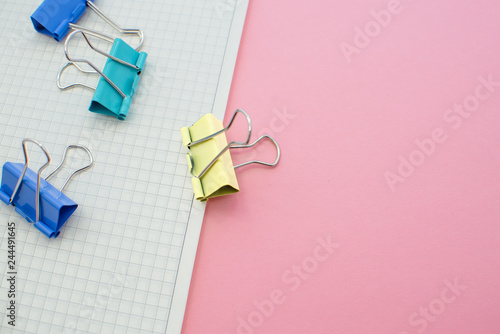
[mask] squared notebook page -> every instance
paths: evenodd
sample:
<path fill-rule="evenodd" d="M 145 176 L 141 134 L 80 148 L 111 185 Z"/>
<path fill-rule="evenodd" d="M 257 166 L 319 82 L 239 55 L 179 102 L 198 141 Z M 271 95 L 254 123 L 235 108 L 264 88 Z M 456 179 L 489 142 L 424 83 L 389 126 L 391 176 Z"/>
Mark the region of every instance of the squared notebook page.
<path fill-rule="evenodd" d="M 0 162 L 24 162 L 21 143 L 24 138 L 33 138 L 42 143 L 52 156 L 51 171 L 61 159 L 65 148 L 69 144 L 85 144 L 92 152 L 96 163 L 91 170 L 77 176 L 63 192 L 80 205 L 63 227 L 59 238 L 49 239 L 18 215 L 11 206 L 0 203 L 0 333 L 180 333 L 205 205 L 195 202 L 179 129 L 194 122 L 204 114 L 212 112 L 219 118 L 223 118 L 248 2 L 238 0 L 94 1 L 99 8 L 122 26 L 143 29 L 145 38 L 142 50 L 149 54 L 126 121 L 89 112 L 88 108 L 93 92 L 80 87 L 62 92 L 56 86 L 56 75 L 65 62 L 64 45 L 34 31 L 29 17 L 41 2 L 24 0 L 2 0 L 0 8 Z M 9 326 L 5 312 L 8 301 L 7 262 L 7 222 L 16 223 L 16 327 Z M 89 8 L 78 24 L 118 36 Z M 34 146 L 29 146 L 31 168 L 35 171 L 43 162 L 43 157 Z M 96 57 L 80 40 L 71 50 L 77 56 Z M 94 84 L 98 78 L 81 76 L 74 71 L 64 77 L 65 83 L 75 79 Z M 85 155 L 76 152 L 70 155 L 72 167 L 84 164 Z M 70 171 L 66 170 L 50 181 L 59 187 Z M 132 46 L 138 40 L 126 37 Z"/>

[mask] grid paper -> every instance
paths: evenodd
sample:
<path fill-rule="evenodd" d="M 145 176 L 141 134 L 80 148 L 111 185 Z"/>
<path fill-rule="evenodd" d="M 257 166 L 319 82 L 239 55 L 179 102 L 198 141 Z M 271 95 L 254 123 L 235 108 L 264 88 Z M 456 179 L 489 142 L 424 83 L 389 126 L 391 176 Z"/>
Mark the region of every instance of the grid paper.
<path fill-rule="evenodd" d="M 68 144 L 84 144 L 92 151 L 96 163 L 90 171 L 80 174 L 68 186 L 64 192 L 80 206 L 62 229 L 59 238 L 48 239 L 18 215 L 11 206 L 0 204 L 0 326 L 3 333 L 180 333 L 185 306 L 205 205 L 193 201 L 193 192 L 179 129 L 194 122 L 204 114 L 212 112 L 223 118 L 248 1 L 224 0 L 195 0 L 95 1 L 96 5 L 123 27 L 143 29 L 145 40 L 142 50 L 148 53 L 145 69 L 126 121 L 88 112 L 92 92 L 82 88 L 61 92 L 55 82 L 57 72 L 65 63 L 63 45 L 34 31 L 29 18 L 40 1 L 3 0 L 0 5 L 0 140 L 0 162 L 23 162 L 21 143 L 23 138 L 33 138 L 42 143 L 51 154 L 53 162 L 49 169 L 54 169 Z M 16 328 L 9 327 L 5 313 L 7 302 L 7 222 L 16 222 Z M 114 33 L 91 10 L 87 11 L 78 24 L 108 33 Z M 69 167 L 50 182 L 60 187 L 71 167 L 84 165 L 85 155 L 74 151 Z M 93 58 L 101 67 L 104 63 L 80 40 L 72 45 L 71 54 Z M 42 154 L 30 145 L 30 168 L 36 170 L 43 162 Z M 83 76 L 75 71 L 68 71 L 63 80 L 68 83 L 77 78 L 81 81 L 97 83 L 97 78 Z M 132 45 L 138 41 L 134 38 L 123 37 Z"/>

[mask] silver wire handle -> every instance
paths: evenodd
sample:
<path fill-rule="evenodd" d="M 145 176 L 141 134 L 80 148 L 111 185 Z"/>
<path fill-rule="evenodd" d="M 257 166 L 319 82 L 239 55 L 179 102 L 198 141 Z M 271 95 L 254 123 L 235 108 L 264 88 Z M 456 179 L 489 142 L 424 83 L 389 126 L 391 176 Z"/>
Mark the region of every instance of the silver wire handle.
<path fill-rule="evenodd" d="M 97 72 L 93 71 L 88 71 L 81 68 L 78 64 L 70 62 L 69 62 L 58 72 L 57 79 L 57 85 L 59 89 L 64 90 L 65 90 L 79 86 L 85 87 L 94 90 L 97 88 L 83 83 L 78 82 L 64 86 L 62 85 L 61 80 L 62 73 L 68 68 L 71 66 L 75 66 L 78 70 L 84 73 L 91 74 L 98 74 Z"/>
<path fill-rule="evenodd" d="M 275 146 L 277 151 L 277 155 L 276 159 L 274 163 L 269 163 L 261 161 L 255 160 L 253 160 L 234 166 L 235 169 L 254 163 L 263 165 L 271 167 L 275 167 L 278 163 L 280 159 L 281 153 L 281 152 L 280 148 L 278 144 L 273 138 L 268 135 L 263 135 L 254 142 L 252 144 L 235 146 L 231 147 L 231 149 L 240 148 L 247 148 L 251 147 L 255 145 L 266 138 L 272 141 L 272 142 Z"/>
<path fill-rule="evenodd" d="M 45 154 L 47 158 L 47 162 L 41 167 L 39 169 L 37 173 L 37 177 L 36 200 L 36 221 L 39 221 L 40 207 L 40 186 L 41 172 L 50 164 L 51 160 L 50 156 L 48 152 L 44 147 L 44 146 L 37 141 L 32 139 L 24 139 L 22 143 L 23 150 L 25 158 L 25 164 L 23 170 L 17 183 L 15 187 L 12 195 L 8 204 L 12 203 L 12 202 L 19 189 L 28 167 L 29 161 L 28 153 L 27 152 L 26 143 L 29 142 L 33 143 L 40 147 Z"/>
<path fill-rule="evenodd" d="M 73 62 L 69 62 L 62 67 L 57 76 L 57 85 L 61 90 L 65 90 L 73 88 L 79 86 L 85 87 L 91 89 L 95 91 L 97 88 L 84 83 L 78 82 L 64 86 L 62 85 L 61 80 L 62 74 L 65 70 L 71 66 L 76 67 L 80 72 L 88 74 L 100 74 L 94 70 L 86 70 L 79 66 L 78 63 Z M 102 40 L 112 43 L 114 42 L 114 39 L 108 36 L 99 33 L 93 32 L 88 32 L 86 33 Z M 68 53 L 66 45 L 69 45 L 69 42 L 65 41 L 65 53 L 67 58 Z M 71 36 L 67 38 L 72 38 Z"/>
<path fill-rule="evenodd" d="M 55 170 L 50 173 L 45 179 L 46 180 L 47 180 L 56 174 L 63 165 L 66 159 L 67 153 L 69 149 L 81 149 L 85 150 L 88 155 L 90 159 L 90 163 L 87 165 L 74 171 L 74 172 L 70 174 L 63 185 L 60 190 L 60 192 L 63 192 L 66 187 L 71 179 L 77 174 L 82 172 L 92 167 L 94 163 L 94 160 L 92 154 L 88 148 L 84 146 L 80 145 L 70 145 L 66 147 L 61 163 L 57 166 Z"/>
<path fill-rule="evenodd" d="M 242 113 L 246 118 L 248 125 L 248 134 L 245 142 L 232 141 L 217 154 L 213 159 L 203 170 L 196 178 L 201 178 L 226 151 L 235 146 L 243 146 L 248 144 L 250 140 L 252 128 L 251 123 L 250 117 L 245 111 L 241 109 L 237 109 L 233 115 L 228 125 L 224 128 L 208 136 L 190 143 L 186 146 L 189 148 L 193 146 L 206 141 L 227 131 L 232 125 L 238 113 Z"/>
<path fill-rule="evenodd" d="M 61 76 L 63 71 L 70 66 L 70 63 L 74 65 L 81 71 L 85 73 L 93 73 L 92 71 L 88 71 L 84 70 L 79 66 L 75 63 L 85 63 L 89 65 L 93 70 L 104 78 L 124 99 L 126 96 L 120 88 L 114 84 L 112 80 L 103 73 L 100 69 L 87 59 L 82 59 L 78 58 L 74 59 L 69 55 L 69 42 L 76 34 L 81 33 L 88 44 L 94 51 L 124 65 L 131 67 L 135 69 L 140 73 L 140 69 L 136 65 L 126 62 L 107 53 L 101 50 L 94 46 L 88 38 L 87 35 L 88 34 L 108 42 L 113 43 L 114 40 L 108 36 L 107 36 L 93 32 L 88 33 L 81 30 L 77 30 L 70 33 L 66 40 L 64 48 L 66 57 L 68 59 L 69 63 L 64 66 L 59 72 L 57 78 L 58 87 L 62 90 L 64 90 L 78 86 L 83 86 L 88 88 L 95 89 L 95 88 L 85 84 L 76 82 L 78 83 L 71 84 L 67 86 L 63 86 L 60 82 Z"/>
<path fill-rule="evenodd" d="M 134 49 L 138 52 L 141 48 L 144 40 L 144 35 L 141 29 L 130 29 L 122 28 L 109 17 L 105 14 L 93 3 L 89 0 L 87 0 L 85 4 L 89 7 L 100 17 L 113 28 L 123 34 L 136 34 L 139 36 L 140 42 L 138 46 Z M 79 30 L 85 32 L 95 34 L 100 34 L 94 30 L 89 29 L 73 23 L 69 23 L 69 27 L 75 30 Z"/>
<path fill-rule="evenodd" d="M 275 146 L 277 151 L 277 157 L 274 163 L 270 163 L 257 160 L 253 160 L 234 166 L 234 169 L 255 163 L 271 167 L 277 166 L 281 156 L 281 152 L 280 148 L 278 144 L 272 137 L 268 135 L 264 135 L 258 138 L 254 143 L 248 144 L 250 140 L 252 130 L 251 121 L 249 115 L 245 111 L 241 109 L 237 109 L 233 115 L 228 125 L 224 128 L 208 136 L 190 143 L 186 146 L 189 148 L 194 145 L 201 143 L 210 139 L 227 131 L 232 125 L 238 113 L 242 113 L 246 118 L 248 125 L 248 134 L 245 142 L 232 141 L 219 152 L 214 158 L 203 170 L 196 178 L 201 178 L 215 163 L 227 150 L 237 148 L 249 148 L 254 146 L 261 141 L 265 139 L 271 140 Z"/>

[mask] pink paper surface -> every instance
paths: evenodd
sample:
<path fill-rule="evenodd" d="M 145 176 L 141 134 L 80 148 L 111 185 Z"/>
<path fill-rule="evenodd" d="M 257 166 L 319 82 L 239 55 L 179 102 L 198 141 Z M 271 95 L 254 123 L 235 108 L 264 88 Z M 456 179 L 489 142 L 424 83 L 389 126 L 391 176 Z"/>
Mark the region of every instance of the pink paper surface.
<path fill-rule="evenodd" d="M 182 334 L 348 333 L 393 334 L 433 333 L 500 333 L 500 156 L 500 26 L 498 1 L 484 0 L 319 1 L 251 0 L 232 86 L 225 123 L 236 108 L 244 108 L 252 118 L 256 136 L 267 132 L 281 144 L 282 160 L 276 169 L 254 166 L 238 170 L 241 193 L 209 200 L 198 251 Z M 233 155 L 237 161 L 250 157 L 273 158 L 273 146 L 263 145 L 252 153 Z"/>

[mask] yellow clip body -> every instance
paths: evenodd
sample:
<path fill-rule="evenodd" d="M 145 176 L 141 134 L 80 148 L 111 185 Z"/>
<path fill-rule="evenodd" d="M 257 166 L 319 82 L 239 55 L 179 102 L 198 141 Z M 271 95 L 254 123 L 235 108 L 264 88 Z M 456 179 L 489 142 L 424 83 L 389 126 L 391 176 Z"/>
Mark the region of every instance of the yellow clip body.
<path fill-rule="evenodd" d="M 192 181 L 196 199 L 202 201 L 206 201 L 210 198 L 230 194 L 237 193 L 239 189 L 231 156 L 228 150 L 212 165 L 208 171 L 199 178 L 194 175 L 199 175 L 203 170 L 228 144 L 225 134 L 221 134 L 196 145 L 189 147 L 190 151 L 187 155 L 188 164 L 190 171 L 193 176 Z M 190 127 L 185 127 L 181 128 L 181 132 L 183 143 L 187 148 L 191 143 L 215 133 L 223 129 L 223 123 L 211 114 L 206 114 L 199 120 Z"/>

